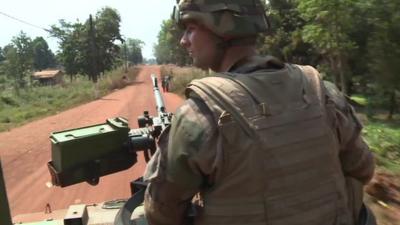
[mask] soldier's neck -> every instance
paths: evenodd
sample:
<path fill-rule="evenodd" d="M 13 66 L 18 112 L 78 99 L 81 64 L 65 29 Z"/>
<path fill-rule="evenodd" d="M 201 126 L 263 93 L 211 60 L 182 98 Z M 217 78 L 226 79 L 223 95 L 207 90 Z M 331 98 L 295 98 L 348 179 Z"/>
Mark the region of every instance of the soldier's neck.
<path fill-rule="evenodd" d="M 228 48 L 225 53 L 223 58 L 218 68 L 211 68 L 213 71 L 218 72 L 225 72 L 229 71 L 229 69 L 239 61 L 244 58 L 253 56 L 257 54 L 255 47 L 256 46 L 233 46 L 229 48 Z"/>

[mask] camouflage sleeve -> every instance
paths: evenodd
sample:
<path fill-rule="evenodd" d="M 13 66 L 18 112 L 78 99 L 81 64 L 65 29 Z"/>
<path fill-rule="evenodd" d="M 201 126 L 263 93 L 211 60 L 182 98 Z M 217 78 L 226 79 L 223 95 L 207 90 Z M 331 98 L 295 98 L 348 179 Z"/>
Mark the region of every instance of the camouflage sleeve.
<path fill-rule="evenodd" d="M 209 179 L 215 171 L 215 166 L 213 162 L 216 153 L 214 141 L 217 131 L 212 114 L 202 101 L 190 98 L 176 112 L 171 125 L 170 129 L 164 131 L 160 137 L 157 151 L 147 166 L 145 174 L 145 178 L 149 183 L 145 196 L 145 212 L 148 222 L 153 225 L 170 224 L 183 224 L 189 206 L 193 196 L 205 185 L 210 181 Z"/>
<path fill-rule="evenodd" d="M 354 178 L 365 184 L 369 182 L 373 175 L 375 166 L 374 158 L 368 146 L 361 135 L 362 125 L 355 113 L 354 109 L 347 101 L 342 93 L 338 90 L 334 84 L 325 81 L 325 86 L 327 90 L 328 99 L 330 99 L 333 104 L 333 113 L 334 123 L 333 125 L 336 130 L 338 140 L 340 147 L 340 152 L 339 154 L 343 170 L 346 175 Z M 328 100 L 328 104 L 330 104 Z"/>

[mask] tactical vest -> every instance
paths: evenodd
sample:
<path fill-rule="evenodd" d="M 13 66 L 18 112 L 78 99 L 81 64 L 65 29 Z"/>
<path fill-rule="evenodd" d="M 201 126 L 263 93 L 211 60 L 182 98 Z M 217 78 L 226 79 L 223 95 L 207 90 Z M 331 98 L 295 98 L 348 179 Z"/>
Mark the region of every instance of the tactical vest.
<path fill-rule="evenodd" d="M 222 168 L 218 168 L 215 184 L 210 188 L 201 192 L 203 203 L 194 224 L 259 225 L 325 225 L 329 224 L 342 225 L 353 224 L 348 208 L 344 177 L 339 159 L 339 149 L 337 140 L 329 124 L 324 101 L 324 88 L 318 74 L 313 68 L 287 64 L 280 70 L 263 69 L 247 74 L 222 74 L 193 81 L 187 88 L 187 97 L 194 95 L 201 98 L 214 114 L 219 131 L 217 156 L 222 160 Z"/>

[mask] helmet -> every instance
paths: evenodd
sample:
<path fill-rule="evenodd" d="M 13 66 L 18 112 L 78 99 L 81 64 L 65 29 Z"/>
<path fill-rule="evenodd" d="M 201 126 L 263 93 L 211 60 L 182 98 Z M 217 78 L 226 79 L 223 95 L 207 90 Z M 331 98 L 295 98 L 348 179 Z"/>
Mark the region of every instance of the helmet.
<path fill-rule="evenodd" d="M 183 26 L 186 21 L 195 21 L 201 24 L 216 34 L 216 35 L 227 39 L 232 38 L 232 39 L 256 35 L 256 34 L 268 31 L 270 27 L 269 22 L 264 10 L 263 6 L 259 0 L 232 0 L 228 1 L 224 0 L 177 0 L 177 5 L 174 7 L 173 18 L 178 25 Z"/>

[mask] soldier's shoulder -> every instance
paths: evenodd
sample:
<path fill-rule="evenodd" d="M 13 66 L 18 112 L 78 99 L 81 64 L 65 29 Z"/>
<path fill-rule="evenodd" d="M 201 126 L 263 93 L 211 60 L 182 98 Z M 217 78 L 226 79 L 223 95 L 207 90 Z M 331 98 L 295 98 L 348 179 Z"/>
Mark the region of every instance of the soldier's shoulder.
<path fill-rule="evenodd" d="M 204 108 L 206 108 L 207 107 L 205 103 L 202 100 L 200 96 L 195 93 L 191 93 L 190 95 L 176 111 L 175 116 L 183 116 L 196 115 L 203 114 Z"/>
<path fill-rule="evenodd" d="M 323 79 L 323 75 L 314 67 L 310 65 L 305 65 L 291 64 L 287 64 L 288 66 L 295 67 L 299 68 L 303 73 L 304 74 L 308 76 L 312 75 L 316 77 L 317 77 L 322 80 Z"/>
<path fill-rule="evenodd" d="M 192 80 L 189 84 L 189 86 L 194 85 L 198 85 L 199 83 L 204 84 L 217 84 L 222 82 L 223 83 L 225 79 L 223 78 L 227 75 L 226 74 L 220 73 L 214 73 L 209 76 L 197 79 Z"/>
<path fill-rule="evenodd" d="M 331 82 L 327 81 L 323 81 L 323 83 L 325 87 L 327 97 L 331 99 L 337 107 L 338 108 L 341 110 L 345 110 L 347 108 L 348 104 L 347 100 L 344 94 L 340 91 L 336 85 Z"/>
<path fill-rule="evenodd" d="M 183 154 L 190 155 L 195 154 L 212 138 L 215 133 L 217 129 L 216 125 L 213 121 L 213 117 L 208 111 L 204 111 L 203 105 L 201 105 L 201 102 L 194 99 L 187 99 L 184 103 L 176 112 L 172 121 L 171 130 L 169 136 L 169 147 L 174 154 L 177 155 Z"/>
<path fill-rule="evenodd" d="M 181 126 L 193 130 L 198 130 L 196 129 L 204 130 L 208 130 L 214 119 L 212 113 L 208 107 L 200 97 L 194 95 L 184 101 L 184 102 L 177 110 L 174 117 L 175 122 Z"/>

